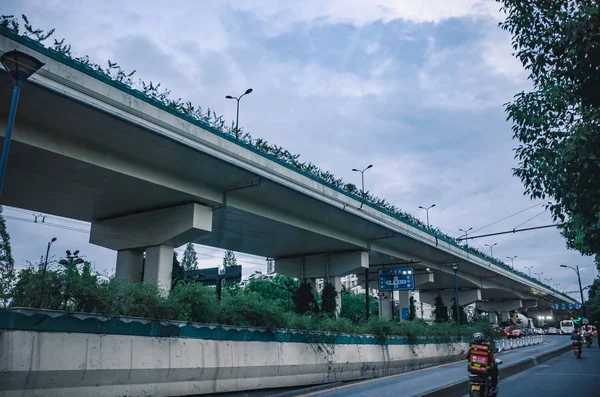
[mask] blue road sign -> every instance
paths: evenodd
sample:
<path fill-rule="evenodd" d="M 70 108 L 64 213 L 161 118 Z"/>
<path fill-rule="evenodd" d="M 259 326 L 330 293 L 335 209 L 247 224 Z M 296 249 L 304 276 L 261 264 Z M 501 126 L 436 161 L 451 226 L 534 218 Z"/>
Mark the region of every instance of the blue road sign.
<path fill-rule="evenodd" d="M 578 311 L 581 307 L 581 304 L 580 303 L 576 303 L 575 306 L 575 307 Z"/>
<path fill-rule="evenodd" d="M 414 269 L 410 266 L 405 268 L 401 268 L 379 269 L 379 291 L 391 291 L 414 290 Z"/>
<path fill-rule="evenodd" d="M 566 304 L 565 303 L 561 303 L 561 308 L 562 310 L 566 310 Z"/>
<path fill-rule="evenodd" d="M 404 320 L 409 320 L 409 308 L 402 308 L 401 311 L 401 319 Z"/>
<path fill-rule="evenodd" d="M 555 310 L 559 310 L 560 306 L 560 304 L 558 303 L 554 303 L 553 305 L 553 309 Z"/>
<path fill-rule="evenodd" d="M 573 304 L 572 303 L 568 303 L 568 309 L 571 310 L 573 309 Z"/>

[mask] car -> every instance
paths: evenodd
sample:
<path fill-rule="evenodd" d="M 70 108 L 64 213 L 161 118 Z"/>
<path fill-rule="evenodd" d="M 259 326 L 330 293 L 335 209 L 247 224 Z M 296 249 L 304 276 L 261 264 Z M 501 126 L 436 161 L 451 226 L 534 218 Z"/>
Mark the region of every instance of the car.
<path fill-rule="evenodd" d="M 547 331 L 547 334 L 552 335 L 558 335 L 559 333 L 558 329 L 554 327 L 549 327 Z"/>
<path fill-rule="evenodd" d="M 525 335 L 522 329 L 516 329 L 512 331 L 510 336 L 508 337 L 511 338 L 520 338 L 524 336 Z"/>
<path fill-rule="evenodd" d="M 544 330 L 540 328 L 535 328 L 534 330 L 534 334 L 537 335 L 542 335 L 544 334 Z"/>

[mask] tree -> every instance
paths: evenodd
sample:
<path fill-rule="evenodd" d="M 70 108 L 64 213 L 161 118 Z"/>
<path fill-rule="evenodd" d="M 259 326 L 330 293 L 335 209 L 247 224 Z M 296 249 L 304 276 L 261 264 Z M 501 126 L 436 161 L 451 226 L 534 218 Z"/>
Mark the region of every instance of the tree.
<path fill-rule="evenodd" d="M 198 263 L 197 253 L 194 248 L 194 243 L 188 243 L 184 252 L 181 264 L 184 270 L 190 270 L 197 269 Z"/>
<path fill-rule="evenodd" d="M 293 300 L 295 304 L 296 312 L 299 314 L 304 314 L 308 312 L 318 313 L 319 309 L 311 283 L 303 282 L 295 292 L 293 296 Z"/>
<path fill-rule="evenodd" d="M 336 311 L 337 304 L 336 300 L 337 292 L 334 286 L 328 281 L 323 288 L 323 290 L 321 294 L 322 298 L 321 309 L 322 312 L 327 313 L 331 315 L 335 315 Z"/>
<path fill-rule="evenodd" d="M 223 262 L 223 267 L 226 268 L 231 266 L 235 266 L 237 265 L 237 261 L 234 252 L 230 250 L 226 250 L 224 255 Z"/>
<path fill-rule="evenodd" d="M 14 260 L 12 256 L 10 241 L 10 236 L 7 230 L 6 223 L 3 214 L 3 207 L 0 205 L 0 307 L 8 307 L 12 288 L 14 284 L 15 280 Z"/>
<path fill-rule="evenodd" d="M 414 298 L 412 295 L 409 299 L 409 316 L 408 320 L 411 321 L 415 319 L 416 317 L 416 310 Z"/>
<path fill-rule="evenodd" d="M 438 295 L 435 299 L 435 307 L 434 311 L 436 322 L 447 322 L 449 318 L 448 317 L 448 309 L 444 304 L 442 298 L 440 294 L 438 294 Z"/>
<path fill-rule="evenodd" d="M 559 1 L 537 0 L 498 0 L 507 14 L 507 19 L 499 26 L 512 34 L 512 43 L 517 57 L 528 72 L 534 90 L 517 94 L 511 103 L 506 104 L 508 119 L 512 120 L 514 137 L 521 142 L 515 151 L 519 164 L 512 172 L 524 183 L 526 193 L 533 199 L 552 199 L 547 205 L 555 221 L 560 219 L 559 227 L 569 246 L 585 255 L 595 255 L 596 263 L 600 270 L 600 39 L 600 4 L 595 0 L 565 0 Z"/>
<path fill-rule="evenodd" d="M 171 285 L 171 289 L 172 291 L 179 282 L 180 281 L 184 280 L 184 269 L 182 265 L 180 263 L 178 259 L 177 252 L 173 251 L 173 263 L 171 275 L 172 280 Z"/>
<path fill-rule="evenodd" d="M 459 305 L 460 321 L 461 325 L 466 325 L 468 321 L 468 317 L 464 306 Z M 457 323 L 457 317 L 456 302 L 455 298 L 452 298 L 452 320 Z"/>

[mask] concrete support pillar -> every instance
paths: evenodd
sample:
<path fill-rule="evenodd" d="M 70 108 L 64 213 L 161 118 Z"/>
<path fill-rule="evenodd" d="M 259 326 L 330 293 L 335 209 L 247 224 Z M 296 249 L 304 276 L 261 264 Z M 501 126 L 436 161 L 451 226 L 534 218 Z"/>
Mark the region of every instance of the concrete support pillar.
<path fill-rule="evenodd" d="M 172 278 L 171 274 L 173 263 L 173 247 L 164 245 L 158 245 L 156 246 L 148 247 L 146 251 L 146 257 L 144 271 L 144 282 L 151 282 L 156 283 L 164 290 L 168 292 L 170 290 Z"/>
<path fill-rule="evenodd" d="M 387 291 L 383 292 L 379 292 L 379 317 L 385 319 L 391 320 L 393 317 L 393 306 L 392 293 Z"/>
<path fill-rule="evenodd" d="M 115 276 L 115 280 L 122 282 L 136 283 L 142 281 L 143 263 L 143 251 L 135 250 L 121 250 L 117 252 L 117 260 Z"/>
<path fill-rule="evenodd" d="M 498 324 L 498 316 L 496 312 L 489 312 L 488 317 L 489 315 L 489 323 L 492 324 Z"/>
<path fill-rule="evenodd" d="M 507 311 L 503 311 L 502 313 L 501 311 L 501 316 L 502 322 L 508 322 L 510 318 L 510 313 Z"/>
<path fill-rule="evenodd" d="M 342 297 L 341 293 L 342 289 L 342 282 L 341 277 L 332 277 L 329 282 L 332 284 L 336 291 L 336 316 L 337 314 L 338 316 L 341 311 L 342 305 Z"/>

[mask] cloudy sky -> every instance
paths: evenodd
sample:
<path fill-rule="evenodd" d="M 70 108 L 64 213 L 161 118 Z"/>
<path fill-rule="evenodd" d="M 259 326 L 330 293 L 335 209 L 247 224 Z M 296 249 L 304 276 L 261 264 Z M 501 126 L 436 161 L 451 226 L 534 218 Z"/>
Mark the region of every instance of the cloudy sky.
<path fill-rule="evenodd" d="M 349 182 L 361 182 L 351 168 L 375 165 L 365 175 L 367 189 L 425 220 L 425 212 L 417 207 L 437 204 L 430 212 L 431 223 L 453 236 L 459 236 L 458 229 L 480 229 L 476 235 L 553 223 L 541 205 L 524 197 L 521 182 L 512 175 L 514 142 L 502 105 L 516 93 L 529 87 L 523 67 L 511 56 L 510 37 L 496 26 L 502 16 L 493 0 L 307 0 L 300 2 L 268 0 L 174 1 L 25 1 L 3 0 L 3 14 L 26 14 L 34 26 L 44 29 L 56 28 L 55 38 L 65 38 L 77 55 L 88 54 L 95 62 L 117 61 L 125 70 L 137 70 L 136 76 L 172 89 L 173 95 L 212 109 L 229 120 L 235 117 L 235 103 L 224 98 L 226 94 L 238 95 L 251 86 L 255 91 L 242 100 L 240 123 L 251 134 L 287 148 Z M 99 270 L 114 271 L 115 252 L 88 244 L 88 223 L 48 216 L 42 225 L 29 210 L 5 208 L 17 264 L 21 267 L 43 255 L 49 238 L 58 237 L 51 251 L 57 255 L 68 249 L 79 249 Z M 479 239 L 473 244 L 489 252 L 487 244 L 497 243 L 493 255 L 501 259 L 516 255 L 515 267 L 534 266 L 532 270 L 570 290 L 576 289 L 576 273 L 558 267 L 561 263 L 581 266 L 584 285 L 590 284 L 597 273 L 592 260 L 568 249 L 556 229 L 541 230 Z M 219 265 L 223 254 L 220 250 L 196 246 L 203 266 Z M 265 269 L 265 259 L 238 253 L 238 261 L 246 266 L 246 272 Z"/>

